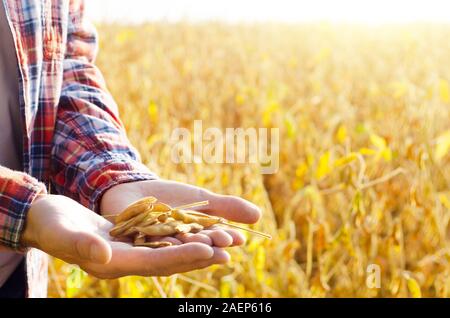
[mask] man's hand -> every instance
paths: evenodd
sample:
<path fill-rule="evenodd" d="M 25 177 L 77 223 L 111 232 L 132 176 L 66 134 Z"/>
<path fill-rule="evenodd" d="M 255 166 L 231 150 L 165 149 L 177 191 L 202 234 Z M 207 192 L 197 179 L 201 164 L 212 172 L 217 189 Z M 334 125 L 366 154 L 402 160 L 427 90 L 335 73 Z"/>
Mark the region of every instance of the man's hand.
<path fill-rule="evenodd" d="M 101 212 L 103 215 L 120 213 L 123 210 L 130 204 L 137 200 L 147 196 L 154 196 L 159 200 L 174 207 L 194 202 L 208 200 L 209 205 L 196 209 L 209 214 L 223 217 L 230 220 L 242 223 L 254 223 L 258 221 L 261 215 L 260 209 L 253 204 L 241 198 L 233 196 L 228 196 L 216 194 L 202 188 L 177 182 L 164 180 L 152 180 L 150 181 L 142 181 L 119 184 L 106 191 L 101 201 Z M 167 240 L 173 243 L 178 244 L 190 242 L 199 242 L 214 246 L 223 247 L 235 245 L 240 245 L 244 243 L 244 236 L 238 231 L 218 227 L 214 227 L 200 232 L 196 234 L 185 234 L 177 235 L 176 239 L 170 238 L 160 238 L 157 240 Z"/>
<path fill-rule="evenodd" d="M 114 241 L 108 234 L 113 225 L 105 219 L 67 197 L 52 195 L 42 195 L 35 199 L 27 215 L 26 226 L 21 239 L 23 245 L 40 249 L 49 254 L 70 263 L 75 263 L 88 273 L 100 278 L 113 278 L 130 275 L 153 276 L 164 276 L 199 269 L 215 264 L 226 263 L 229 259 L 229 255 L 220 248 L 198 243 L 191 243 L 158 249 L 152 249 L 144 247 L 134 247 L 129 243 Z"/>

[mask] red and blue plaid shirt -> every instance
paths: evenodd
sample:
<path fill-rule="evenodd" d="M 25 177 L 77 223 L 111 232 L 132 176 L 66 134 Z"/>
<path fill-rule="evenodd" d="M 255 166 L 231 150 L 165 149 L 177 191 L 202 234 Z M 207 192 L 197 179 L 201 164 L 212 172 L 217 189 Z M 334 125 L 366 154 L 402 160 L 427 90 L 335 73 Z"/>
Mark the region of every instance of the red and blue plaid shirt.
<path fill-rule="evenodd" d="M 94 28 L 84 20 L 84 0 L 3 0 L 15 43 L 20 73 L 20 108 L 24 125 L 23 144 L 24 172 L 16 172 L 0 166 L 0 244 L 13 249 L 20 248 L 19 241 L 29 207 L 36 195 L 47 191 L 50 185 L 53 192 L 70 197 L 93 210 L 98 210 L 98 202 L 104 191 L 116 184 L 131 181 L 154 179 L 155 175 L 142 164 L 138 154 L 127 139 L 123 126 L 118 116 L 117 106 L 106 88 L 102 75 L 93 63 L 97 50 L 97 36 Z"/>

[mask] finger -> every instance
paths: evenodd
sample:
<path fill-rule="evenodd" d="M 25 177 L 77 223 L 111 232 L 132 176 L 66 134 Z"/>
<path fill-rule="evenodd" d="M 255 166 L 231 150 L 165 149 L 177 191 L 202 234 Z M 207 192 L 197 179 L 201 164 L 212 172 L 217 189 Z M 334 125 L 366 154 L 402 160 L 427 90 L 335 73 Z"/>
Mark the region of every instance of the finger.
<path fill-rule="evenodd" d="M 250 202 L 239 197 L 216 194 L 206 189 L 178 182 L 165 180 L 158 180 L 145 182 L 143 186 L 148 193 L 160 199 L 161 201 L 170 202 L 172 206 L 176 206 L 191 203 L 197 201 L 201 201 L 208 200 L 210 204 L 197 210 L 202 211 L 215 215 L 220 216 L 233 221 L 250 224 L 255 223 L 261 218 L 261 211 L 257 206 Z"/>
<path fill-rule="evenodd" d="M 184 243 L 195 242 L 206 244 L 211 246 L 213 243 L 212 239 L 207 235 L 201 232 L 196 234 L 190 233 L 185 233 L 176 235 L 175 237 Z"/>
<path fill-rule="evenodd" d="M 219 248 L 213 247 L 200 243 L 188 243 L 176 246 L 166 247 L 158 249 L 152 249 L 144 247 L 132 247 L 125 243 L 118 242 L 113 244 L 114 248 L 113 258 L 107 266 L 87 262 L 83 263 L 77 262 L 84 270 L 93 275 L 100 278 L 115 278 L 123 276 L 135 275 L 146 276 L 165 276 L 177 273 L 189 271 L 206 267 L 215 264 L 222 264 L 230 261 L 230 255 L 226 252 Z"/>
<path fill-rule="evenodd" d="M 262 212 L 257 206 L 250 202 L 239 197 L 234 196 L 222 195 L 215 194 L 206 192 L 205 196 L 207 197 L 204 199 L 209 201 L 209 204 L 200 210 L 210 214 L 223 217 L 226 219 L 237 222 L 251 224 L 256 223 L 260 219 Z"/>
<path fill-rule="evenodd" d="M 213 257 L 211 259 L 198 261 L 188 264 L 182 264 L 173 268 L 167 270 L 160 273 L 160 276 L 167 276 L 172 275 L 176 273 L 182 273 L 201 269 L 217 264 L 224 264 L 230 261 L 231 258 L 229 253 L 222 249 L 217 247 L 213 247 L 214 253 Z"/>
<path fill-rule="evenodd" d="M 235 246 L 239 246 L 245 244 L 246 240 L 246 238 L 241 231 L 237 230 L 224 228 L 216 226 L 214 226 L 207 229 L 209 230 L 213 230 L 220 229 L 224 231 L 230 235 L 232 237 L 233 241 L 232 245 Z"/>
<path fill-rule="evenodd" d="M 224 231 L 220 229 L 217 229 L 213 230 L 205 230 L 201 232 L 209 236 L 212 241 L 214 246 L 221 247 L 228 247 L 232 245 L 233 241 L 233 239 L 231 235 Z"/>
<path fill-rule="evenodd" d="M 183 242 L 176 238 L 167 236 L 165 237 L 157 236 L 159 237 L 152 237 L 147 241 L 154 242 L 169 242 L 173 244 L 171 245 L 179 245 L 183 244 Z"/>
<path fill-rule="evenodd" d="M 141 275 L 159 276 L 163 273 L 176 270 L 177 267 L 203 261 L 210 260 L 213 258 L 215 252 L 213 248 L 205 244 L 199 243 L 188 243 L 180 245 L 151 250 L 146 249 L 142 252 L 142 248 L 133 248 L 134 253 L 128 253 L 129 259 L 132 264 L 129 266 L 133 266 L 135 271 Z"/>
<path fill-rule="evenodd" d="M 69 230 L 63 234 L 57 244 L 58 247 L 56 253 L 70 259 L 82 262 L 88 261 L 93 263 L 106 264 L 110 261 L 112 253 L 111 248 L 107 241 L 95 233 L 74 231 Z"/>

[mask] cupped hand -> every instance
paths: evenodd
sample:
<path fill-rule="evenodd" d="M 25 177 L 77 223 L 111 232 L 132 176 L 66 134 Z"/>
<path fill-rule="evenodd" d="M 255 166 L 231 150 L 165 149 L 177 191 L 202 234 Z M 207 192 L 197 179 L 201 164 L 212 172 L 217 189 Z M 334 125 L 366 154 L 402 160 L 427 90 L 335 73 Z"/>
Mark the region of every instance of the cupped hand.
<path fill-rule="evenodd" d="M 144 247 L 135 247 L 128 243 L 115 241 L 110 237 L 109 232 L 113 225 L 107 220 L 67 197 L 55 195 L 42 195 L 35 199 L 27 215 L 26 225 L 20 241 L 25 247 L 34 247 L 69 263 L 77 264 L 88 273 L 100 278 L 113 278 L 130 275 L 151 276 L 164 276 L 204 268 L 214 264 L 226 263 L 229 259 L 229 254 L 220 248 L 194 242 L 157 249 L 152 249 Z"/>
<path fill-rule="evenodd" d="M 209 204 L 202 207 L 196 208 L 196 210 L 233 221 L 250 224 L 258 221 L 261 215 L 260 209 L 250 202 L 239 197 L 226 195 L 217 194 L 203 188 L 178 182 L 165 180 L 149 180 L 118 184 L 106 191 L 102 198 L 100 207 L 102 214 L 106 215 L 117 214 L 124 210 L 127 206 L 143 197 L 150 196 L 154 196 L 160 201 L 175 207 L 194 202 L 208 200 Z M 175 244 L 180 244 L 192 242 L 198 242 L 218 247 L 224 247 L 242 245 L 245 241 L 244 236 L 238 231 L 224 228 L 219 226 L 215 226 L 195 234 L 180 234 L 175 237 L 155 238 L 159 241 L 169 241 Z"/>

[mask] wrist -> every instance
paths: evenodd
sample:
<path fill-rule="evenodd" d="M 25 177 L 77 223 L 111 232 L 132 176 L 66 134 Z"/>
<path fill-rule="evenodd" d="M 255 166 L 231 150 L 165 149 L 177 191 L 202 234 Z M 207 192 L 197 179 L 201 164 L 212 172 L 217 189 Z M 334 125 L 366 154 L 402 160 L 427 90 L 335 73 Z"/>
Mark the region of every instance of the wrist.
<path fill-rule="evenodd" d="M 134 182 L 129 182 L 117 184 L 105 191 L 100 200 L 100 214 L 115 214 L 121 212 L 129 204 L 141 198 L 146 195 L 142 185 L 144 181 L 132 181 Z"/>
<path fill-rule="evenodd" d="M 34 225 L 34 219 L 38 213 L 39 207 L 42 203 L 49 195 L 45 194 L 38 194 L 34 199 L 27 213 L 24 229 L 21 236 L 20 242 L 22 246 L 26 248 L 29 247 L 37 247 L 38 245 L 37 232 Z"/>

